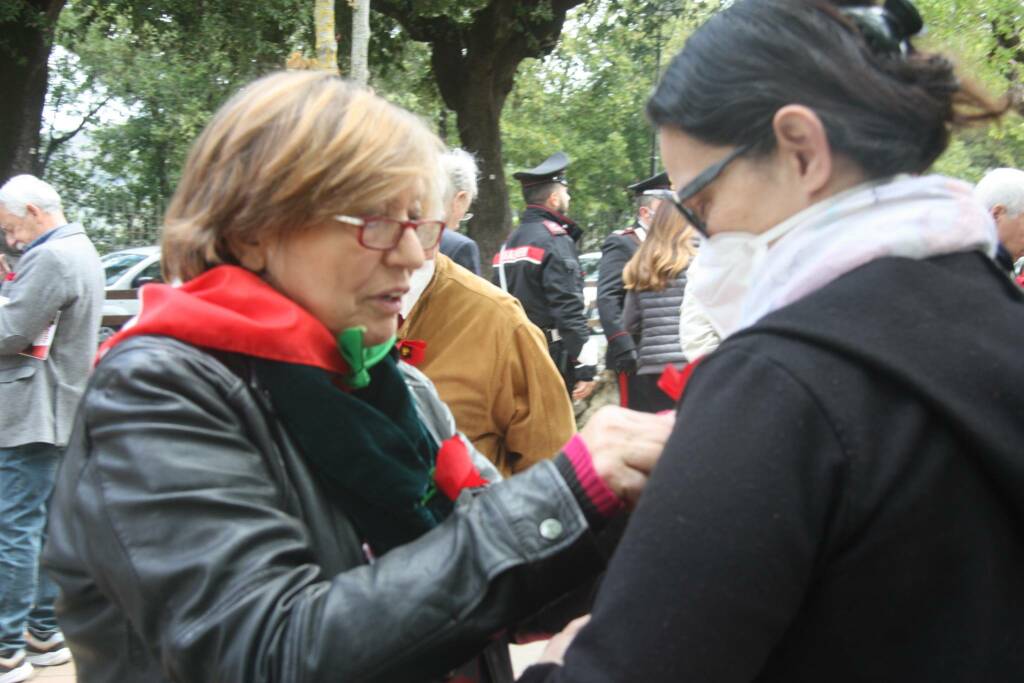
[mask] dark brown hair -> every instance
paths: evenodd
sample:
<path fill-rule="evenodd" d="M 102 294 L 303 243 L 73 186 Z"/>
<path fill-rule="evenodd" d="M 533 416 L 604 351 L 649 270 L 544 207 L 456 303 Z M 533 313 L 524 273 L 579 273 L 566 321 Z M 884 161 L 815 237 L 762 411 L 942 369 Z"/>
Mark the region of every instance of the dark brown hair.
<path fill-rule="evenodd" d="M 552 181 L 523 187 L 523 196 L 526 204 L 541 205 L 546 201 L 551 194 L 557 190 L 559 183 Z"/>
<path fill-rule="evenodd" d="M 647 114 L 655 125 L 675 127 L 707 144 L 724 146 L 749 145 L 756 156 L 774 150 L 773 115 L 786 104 L 802 104 L 814 110 L 823 122 L 832 149 L 858 164 L 871 179 L 903 172 L 921 173 L 947 148 L 953 127 L 1000 117 L 1008 105 L 993 103 L 978 90 L 958 78 L 950 61 L 942 55 L 917 52 L 907 42 L 905 51 L 886 52 L 870 46 L 856 23 L 841 11 L 840 7 L 872 5 L 864 2 L 827 2 L 819 0 L 740 0 L 710 19 L 689 38 L 683 50 L 673 59 L 647 105 Z"/>

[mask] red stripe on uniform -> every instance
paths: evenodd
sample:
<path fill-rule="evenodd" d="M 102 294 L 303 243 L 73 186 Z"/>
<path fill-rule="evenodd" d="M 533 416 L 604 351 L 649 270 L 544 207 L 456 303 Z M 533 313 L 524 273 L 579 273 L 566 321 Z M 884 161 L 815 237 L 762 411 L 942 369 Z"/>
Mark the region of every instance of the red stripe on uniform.
<path fill-rule="evenodd" d="M 503 249 L 496 254 L 492 261 L 492 265 L 496 267 L 503 263 L 507 265 L 518 262 L 525 261 L 540 265 L 546 253 L 544 249 L 534 246 L 523 246 L 519 247 Z"/>

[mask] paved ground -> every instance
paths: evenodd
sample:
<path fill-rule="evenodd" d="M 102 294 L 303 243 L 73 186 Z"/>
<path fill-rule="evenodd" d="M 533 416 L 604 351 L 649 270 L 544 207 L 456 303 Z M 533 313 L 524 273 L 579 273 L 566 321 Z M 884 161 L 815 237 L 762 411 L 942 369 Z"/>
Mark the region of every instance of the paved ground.
<path fill-rule="evenodd" d="M 41 667 L 36 669 L 36 675 L 30 680 L 42 683 L 76 683 L 73 663 L 56 667 Z M 526 667 L 535 662 L 544 648 L 545 642 L 538 642 L 522 646 L 512 646 L 511 651 L 514 670 L 517 677 Z"/>
<path fill-rule="evenodd" d="M 70 663 L 65 665 L 54 667 L 37 667 L 32 681 L 41 681 L 41 683 L 76 683 L 74 665 Z"/>

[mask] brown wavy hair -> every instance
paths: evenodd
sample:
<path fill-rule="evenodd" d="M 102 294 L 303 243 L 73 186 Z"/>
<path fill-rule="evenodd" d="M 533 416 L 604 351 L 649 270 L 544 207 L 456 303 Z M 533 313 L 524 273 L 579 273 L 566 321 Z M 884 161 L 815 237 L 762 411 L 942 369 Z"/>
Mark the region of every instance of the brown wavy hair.
<path fill-rule="evenodd" d="M 359 215 L 374 210 L 414 188 L 426 216 L 440 211 L 441 153 L 444 149 L 439 139 L 418 117 L 380 98 L 369 89 L 323 72 L 280 72 L 257 80 L 238 93 L 218 111 L 191 149 L 182 177 L 165 217 L 162 244 L 164 277 L 186 281 L 221 263 L 238 264 L 233 245 L 258 235 L 282 240 L 339 214 Z"/>
<path fill-rule="evenodd" d="M 684 219 L 670 202 L 662 201 L 655 213 L 647 235 L 644 241 L 625 267 L 623 277 L 626 288 L 638 291 L 660 291 L 665 289 L 689 264 L 696 252 L 694 244 L 695 231 Z"/>

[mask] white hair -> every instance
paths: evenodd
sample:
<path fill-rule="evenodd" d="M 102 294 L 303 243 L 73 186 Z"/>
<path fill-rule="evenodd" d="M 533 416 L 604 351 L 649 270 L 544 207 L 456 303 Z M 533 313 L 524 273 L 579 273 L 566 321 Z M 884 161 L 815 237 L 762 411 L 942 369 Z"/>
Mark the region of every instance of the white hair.
<path fill-rule="evenodd" d="M 478 188 L 477 182 L 478 168 L 475 157 L 470 153 L 462 149 L 456 148 L 447 151 L 441 158 L 442 166 L 448 178 L 447 188 L 444 199 L 446 205 L 458 192 L 465 191 L 468 195 L 471 203 L 475 198 Z"/>
<path fill-rule="evenodd" d="M 0 189 L 0 203 L 8 212 L 23 218 L 27 212 L 27 205 L 31 204 L 48 214 L 63 213 L 62 204 L 59 194 L 51 185 L 32 175 L 24 174 L 15 176 L 6 182 Z"/>
<path fill-rule="evenodd" d="M 975 187 L 975 196 L 990 210 L 997 205 L 1004 206 L 1010 218 L 1024 212 L 1024 171 L 1012 168 L 997 168 L 987 173 Z"/>

